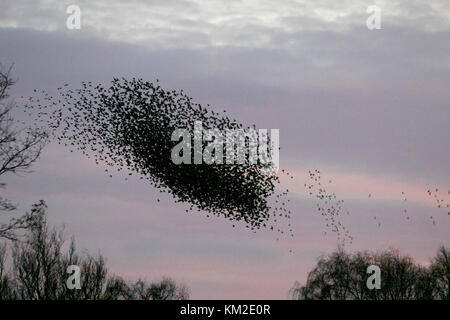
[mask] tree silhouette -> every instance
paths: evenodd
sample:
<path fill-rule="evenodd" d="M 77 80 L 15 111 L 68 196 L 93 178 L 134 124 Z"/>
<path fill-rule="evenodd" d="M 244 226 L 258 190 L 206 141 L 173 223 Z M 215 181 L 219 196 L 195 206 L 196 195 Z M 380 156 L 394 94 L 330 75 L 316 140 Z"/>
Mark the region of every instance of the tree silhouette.
<path fill-rule="evenodd" d="M 450 267 L 449 250 L 442 246 L 430 266 L 425 267 L 415 263 L 413 259 L 406 255 L 401 255 L 398 251 L 393 249 L 377 253 L 365 252 L 347 253 L 341 248 L 326 256 L 320 257 L 315 268 L 309 272 L 306 283 L 303 287 L 297 281 L 289 292 L 293 299 L 320 300 L 361 300 L 365 299 L 378 300 L 449 299 Z M 366 283 L 369 276 L 366 268 L 371 265 L 377 265 L 381 271 L 381 288 L 369 290 Z"/>
<path fill-rule="evenodd" d="M 26 172 L 39 156 L 47 141 L 47 134 L 43 131 L 36 129 L 18 129 L 15 125 L 15 121 L 11 115 L 11 111 L 14 105 L 10 100 L 8 103 L 8 91 L 15 82 L 11 76 L 12 66 L 6 70 L 0 63 L 0 177 L 9 173 L 17 173 Z M 0 223 L 0 237 L 12 240 L 17 240 L 18 236 L 16 231 L 27 228 L 34 224 L 34 216 L 27 214 L 17 218 L 12 218 L 6 223 Z M 13 211 L 16 207 L 12 202 L 0 195 L 0 213 Z M 0 188 L 4 188 L 5 184 L 0 181 Z"/>
<path fill-rule="evenodd" d="M 448 250 L 443 246 L 441 246 L 438 251 L 437 255 L 434 259 L 430 267 L 431 273 L 431 277 L 434 281 L 436 293 L 435 294 L 438 298 L 443 299 L 450 300 L 450 250 Z"/>
<path fill-rule="evenodd" d="M 182 284 L 178 284 L 170 278 L 163 278 L 161 282 L 150 283 L 140 280 L 133 284 L 129 284 L 120 277 L 116 276 L 109 276 L 105 261 L 101 255 L 95 256 L 87 254 L 81 255 L 77 252 L 74 239 L 72 238 L 67 252 L 64 251 L 65 237 L 62 229 L 48 227 L 46 216 L 46 205 L 42 200 L 32 207 L 37 222 L 26 233 L 24 241 L 13 242 L 11 249 L 12 253 L 12 270 L 7 271 L 5 267 L 6 245 L 0 246 L 0 299 L 49 300 L 116 300 L 120 299 L 153 300 L 167 300 L 188 299 L 189 295 L 187 287 Z M 66 271 L 70 265 L 77 265 L 80 269 L 81 289 L 69 289 L 66 282 L 69 276 Z"/>

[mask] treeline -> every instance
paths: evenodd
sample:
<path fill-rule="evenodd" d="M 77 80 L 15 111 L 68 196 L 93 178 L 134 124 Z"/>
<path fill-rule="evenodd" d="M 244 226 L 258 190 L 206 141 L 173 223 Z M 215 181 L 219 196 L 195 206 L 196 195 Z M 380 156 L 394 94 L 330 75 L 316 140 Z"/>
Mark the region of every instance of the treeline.
<path fill-rule="evenodd" d="M 409 256 L 400 254 L 397 250 L 392 249 L 376 253 L 364 251 L 365 252 L 347 253 L 341 248 L 330 254 L 319 258 L 316 266 L 309 272 L 305 285 L 300 285 L 297 281 L 289 292 L 293 299 L 316 300 L 440 300 L 450 300 L 450 250 L 442 245 L 428 266 L 424 266 L 417 263 Z M 381 284 L 379 289 L 369 289 L 367 282 L 371 275 L 366 272 L 369 265 L 379 266 Z"/>
<path fill-rule="evenodd" d="M 149 283 L 142 280 L 133 283 L 129 283 L 119 276 L 109 275 L 104 258 L 100 255 L 95 256 L 77 253 L 74 238 L 70 241 L 68 249 L 64 252 L 65 237 L 62 229 L 50 228 L 47 223 L 45 211 L 47 207 L 43 201 L 33 206 L 31 214 L 35 220 L 34 225 L 27 230 L 20 241 L 4 242 L 0 247 L 0 300 L 84 300 L 88 299 L 101 300 L 162 300 L 189 299 L 189 293 L 187 287 L 182 284 L 178 284 L 170 278 L 165 278 L 161 281 Z M 67 282 L 71 282 L 68 266 L 78 266 L 80 271 L 80 288 L 70 288 Z M 7 252 L 11 252 L 11 259 L 7 259 Z M 9 260 L 10 268 L 6 268 Z"/>
<path fill-rule="evenodd" d="M 189 295 L 187 287 L 169 278 L 165 278 L 158 282 L 148 282 L 141 280 L 134 283 L 126 282 L 123 278 L 109 274 L 104 259 L 101 255 L 94 256 L 87 254 L 81 254 L 76 251 L 75 242 L 72 238 L 67 250 L 63 251 L 65 240 L 62 230 L 48 227 L 46 217 L 46 204 L 42 201 L 34 205 L 29 213 L 16 216 L 16 205 L 0 194 L 0 241 L 0 278 L 0 300 L 24 299 L 37 300 L 96 299 L 122 299 L 145 300 L 188 299 Z M 12 66 L 6 69 L 0 64 L 0 179 L 9 174 L 26 173 L 39 157 L 48 140 L 47 132 L 34 128 L 17 128 L 17 122 L 11 114 L 16 105 L 8 99 L 8 91 L 16 83 L 11 74 Z M 71 270 L 68 266 L 77 266 L 79 273 L 79 285 L 73 287 L 68 285 Z M 5 188 L 6 184 L 0 181 L 0 189 Z"/>

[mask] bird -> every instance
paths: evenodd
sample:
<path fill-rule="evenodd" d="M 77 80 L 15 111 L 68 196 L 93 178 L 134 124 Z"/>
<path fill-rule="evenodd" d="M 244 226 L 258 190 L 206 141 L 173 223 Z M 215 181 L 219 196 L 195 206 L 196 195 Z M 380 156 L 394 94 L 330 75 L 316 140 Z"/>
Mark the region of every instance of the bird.
<path fill-rule="evenodd" d="M 170 139 L 174 130 L 180 128 L 193 132 L 195 121 L 201 121 L 205 127 L 219 129 L 220 131 L 256 128 L 254 124 L 248 126 L 226 115 L 227 111 L 218 112 L 208 105 L 206 107 L 194 102 L 184 91 L 164 89 L 158 80 L 153 82 L 138 78 L 129 79 L 115 78 L 108 84 L 95 84 L 89 81 L 83 81 L 80 87 L 74 89 L 67 83 L 57 87 L 57 95 L 53 96 L 47 92 L 34 89 L 34 96 L 27 100 L 24 109 L 32 118 L 33 123 L 49 130 L 50 137 L 68 149 L 70 153 L 78 152 L 92 160 L 95 164 L 105 166 L 118 173 L 125 173 L 124 181 L 137 176 L 141 180 L 146 180 L 161 192 L 170 194 L 174 202 L 182 202 L 191 205 L 185 212 L 191 212 L 196 208 L 211 217 L 221 217 L 247 226 L 253 231 L 262 228 L 272 228 L 283 234 L 288 233 L 292 236 L 292 228 L 284 229 L 280 224 L 282 219 L 291 220 L 292 213 L 288 208 L 289 189 L 277 189 L 281 184 L 277 175 L 268 175 L 262 174 L 264 166 L 259 162 L 255 165 L 246 160 L 241 166 L 224 165 L 218 170 L 217 166 L 204 164 L 196 165 L 175 165 L 170 159 L 172 149 L 177 143 Z M 283 168 L 281 172 L 294 180 L 293 175 Z M 276 206 L 272 206 L 271 199 L 280 199 Z M 282 217 L 278 217 L 277 212 L 283 212 Z M 104 171 L 112 179 L 112 173 Z"/>

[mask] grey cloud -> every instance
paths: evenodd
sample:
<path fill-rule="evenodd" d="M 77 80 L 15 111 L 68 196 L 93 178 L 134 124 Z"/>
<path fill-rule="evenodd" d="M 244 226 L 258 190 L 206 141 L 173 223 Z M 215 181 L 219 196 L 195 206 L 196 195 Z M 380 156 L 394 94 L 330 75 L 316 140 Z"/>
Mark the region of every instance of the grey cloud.
<path fill-rule="evenodd" d="M 228 109 L 233 116 L 261 127 L 280 128 L 284 156 L 298 159 L 299 165 L 311 164 L 350 167 L 354 170 L 397 176 L 403 179 L 434 181 L 444 183 L 445 173 L 449 171 L 449 150 L 445 146 L 450 120 L 448 104 L 450 100 L 448 72 L 450 46 L 445 32 L 429 32 L 392 27 L 377 34 L 361 28 L 348 33 L 324 31 L 299 32 L 291 35 L 292 49 L 255 49 L 234 47 L 195 49 L 148 50 L 140 47 L 111 42 L 102 42 L 95 38 L 71 36 L 63 34 L 44 34 L 21 30 L 4 30 L 0 32 L 0 40 L 4 45 L 1 60 L 16 62 L 16 70 L 20 80 L 16 89 L 24 94 L 35 86 L 43 88 L 55 87 L 67 80 L 75 84 L 83 80 L 108 81 L 115 76 L 139 76 L 151 80 L 159 78 L 166 87 L 184 88 L 201 103 L 210 103 L 220 109 Z"/>
<path fill-rule="evenodd" d="M 364 28 L 368 14 L 365 9 L 374 2 L 368 0 L 350 1 L 277 1 L 273 0 L 231 1 L 152 1 L 148 2 L 136 1 L 51 1 L 30 1 L 19 0 L 12 3 L 4 21 L 0 22 L 0 26 L 12 26 L 37 30 L 65 31 L 66 7 L 70 4 L 78 4 L 82 12 L 82 31 L 99 35 L 104 38 L 130 43 L 134 43 L 155 48 L 191 48 L 217 46 L 271 47 L 272 43 L 264 30 L 269 29 L 271 35 L 275 29 L 282 33 L 317 30 L 338 31 L 348 31 L 357 26 Z M 375 2 L 382 9 L 382 20 L 384 24 L 407 28 L 417 28 L 421 30 L 448 30 L 450 26 L 450 8 L 442 0 L 428 1 L 414 1 L 398 0 Z"/>

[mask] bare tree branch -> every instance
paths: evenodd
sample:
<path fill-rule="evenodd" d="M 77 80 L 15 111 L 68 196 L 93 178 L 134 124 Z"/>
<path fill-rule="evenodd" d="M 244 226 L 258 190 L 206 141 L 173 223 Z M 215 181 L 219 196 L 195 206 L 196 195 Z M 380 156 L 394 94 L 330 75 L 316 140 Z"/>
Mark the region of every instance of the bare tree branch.
<path fill-rule="evenodd" d="M 33 163 L 37 160 L 48 140 L 47 133 L 37 129 L 29 129 L 31 128 L 20 129 L 15 126 L 13 117 L 10 115 L 14 105 L 5 101 L 9 96 L 8 91 L 15 83 L 11 76 L 13 65 L 5 69 L 0 63 L 0 178 L 9 173 L 17 174 L 23 172 L 27 172 Z M 18 231 L 26 229 L 33 226 L 35 217 L 32 216 L 33 210 L 30 214 L 26 214 L 17 218 L 12 218 L 6 223 L 0 223 L 0 238 L 3 238 L 14 241 L 19 239 Z M 10 212 L 17 208 L 11 201 L 0 195 L 0 212 Z M 0 189 L 5 188 L 5 183 L 0 182 Z"/>

